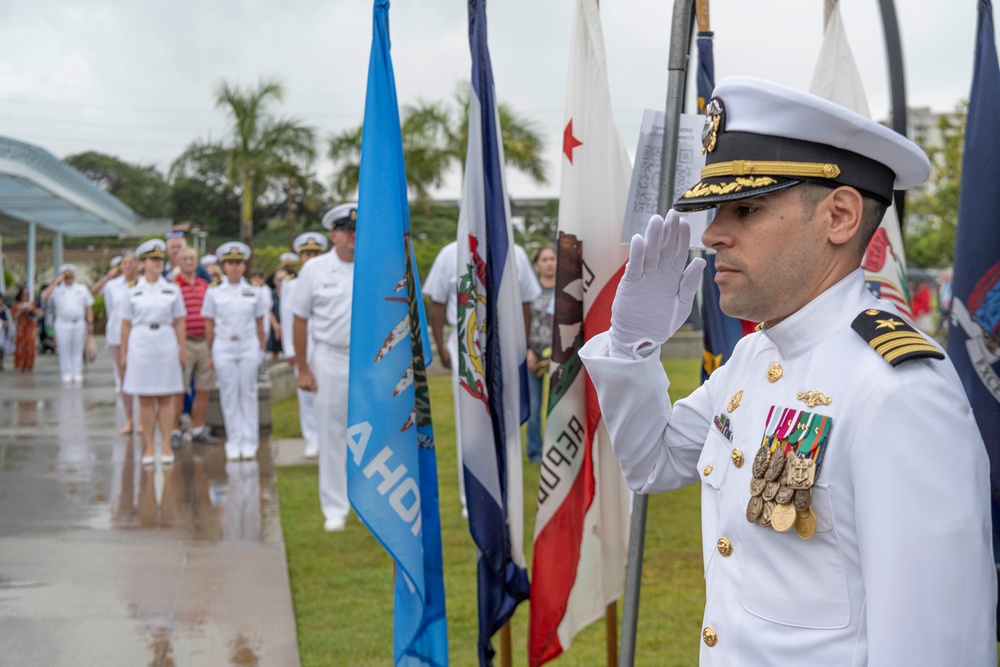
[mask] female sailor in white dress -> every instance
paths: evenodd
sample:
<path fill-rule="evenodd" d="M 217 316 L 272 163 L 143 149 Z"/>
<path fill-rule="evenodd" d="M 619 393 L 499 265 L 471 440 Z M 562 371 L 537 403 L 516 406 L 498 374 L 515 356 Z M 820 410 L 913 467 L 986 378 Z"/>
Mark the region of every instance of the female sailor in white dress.
<path fill-rule="evenodd" d="M 123 392 L 140 398 L 140 421 L 144 446 L 142 465 L 151 465 L 154 461 L 154 426 L 158 406 L 163 465 L 173 463 L 170 433 L 175 421 L 173 397 L 183 392 L 182 373 L 186 353 L 185 308 L 178 285 L 167 282 L 162 276 L 166 244 L 160 239 L 152 239 L 138 246 L 136 253 L 142 263 L 143 276 L 128 292 L 121 305 L 121 352 L 124 369 Z"/>
<path fill-rule="evenodd" d="M 265 342 L 263 319 L 268 313 L 267 305 L 260 288 L 254 287 L 243 278 L 251 251 L 245 243 L 230 242 L 220 245 L 216 252 L 220 260 L 225 278 L 220 285 L 211 288 L 206 292 L 201 315 L 206 318 L 206 341 L 210 348 L 218 385 L 220 401 L 226 433 L 225 449 L 228 460 L 251 459 L 256 457 L 259 440 L 259 426 L 257 372 L 263 360 Z"/>

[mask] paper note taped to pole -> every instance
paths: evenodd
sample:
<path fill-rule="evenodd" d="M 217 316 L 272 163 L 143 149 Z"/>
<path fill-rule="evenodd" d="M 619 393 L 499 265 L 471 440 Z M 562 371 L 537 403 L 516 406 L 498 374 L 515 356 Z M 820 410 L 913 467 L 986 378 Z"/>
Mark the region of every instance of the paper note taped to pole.
<path fill-rule="evenodd" d="M 631 179 L 621 238 L 623 243 L 628 243 L 634 234 L 643 234 L 650 217 L 656 213 L 665 215 L 666 211 L 657 211 L 664 126 L 664 111 L 645 109 L 643 116 Z M 682 114 L 678 132 L 678 149 L 674 192 L 670 198 L 671 202 L 676 201 L 681 194 L 700 180 L 700 173 L 705 163 L 705 158 L 701 151 L 701 134 L 706 116 L 695 114 Z M 687 213 L 683 216 L 691 225 L 691 247 L 703 247 L 701 237 L 714 214 L 713 210 Z"/>

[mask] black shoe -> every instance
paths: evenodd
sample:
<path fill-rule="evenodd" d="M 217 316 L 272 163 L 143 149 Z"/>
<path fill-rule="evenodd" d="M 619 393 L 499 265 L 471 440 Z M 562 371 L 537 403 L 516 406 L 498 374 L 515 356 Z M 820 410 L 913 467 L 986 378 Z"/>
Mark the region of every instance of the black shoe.
<path fill-rule="evenodd" d="M 199 433 L 193 434 L 191 440 L 192 444 L 197 444 L 214 445 L 220 443 L 219 439 L 211 435 L 206 428 Z"/>
<path fill-rule="evenodd" d="M 180 449 L 182 445 L 182 434 L 179 432 L 173 432 L 171 436 L 170 447 L 174 450 Z"/>

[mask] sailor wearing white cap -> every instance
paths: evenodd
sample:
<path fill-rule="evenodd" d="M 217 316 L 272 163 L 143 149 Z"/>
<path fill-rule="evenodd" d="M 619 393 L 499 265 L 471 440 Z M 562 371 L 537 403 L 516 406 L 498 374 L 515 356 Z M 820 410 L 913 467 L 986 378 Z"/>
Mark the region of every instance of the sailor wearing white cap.
<path fill-rule="evenodd" d="M 929 160 L 915 144 L 881 125 L 824 100 L 773 83 L 742 77 L 721 81 L 710 104 L 702 143 L 708 159 L 700 180 L 673 205 L 679 211 L 718 207 L 702 241 L 716 252 L 716 284 L 724 313 L 763 324 L 739 342 L 731 358 L 690 395 L 671 406 L 658 350 L 687 317 L 700 279 L 701 259 L 687 266 L 689 228 L 676 212 L 650 220 L 645 237 L 636 236 L 612 308 L 610 331 L 593 337 L 579 352 L 597 391 L 614 450 L 628 484 L 638 493 L 656 493 L 700 481 L 706 597 L 700 659 L 701 665 L 791 665 L 807 654 L 812 665 L 987 665 L 996 662 L 997 577 L 991 543 L 989 461 L 958 374 L 937 345 L 907 323 L 891 303 L 874 297 L 866 288 L 861 262 L 895 189 L 914 187 L 929 177 Z"/>
<path fill-rule="evenodd" d="M 282 351 L 289 363 L 295 364 L 296 352 L 294 340 L 294 317 L 291 304 L 296 287 L 299 283 L 297 276 L 290 275 L 281 286 L 280 319 L 281 328 L 284 333 L 282 337 Z M 299 406 L 300 426 L 305 444 L 304 455 L 308 458 L 317 458 L 319 451 L 319 442 L 317 434 L 315 403 L 316 393 L 297 387 Z M 328 249 L 329 243 L 325 236 L 317 232 L 304 232 L 294 239 L 293 248 L 298 253 L 297 257 L 304 266 Z M 307 341 L 306 355 L 308 360 L 312 350 L 311 341 Z"/>
<path fill-rule="evenodd" d="M 251 248 L 242 242 L 229 242 L 220 245 L 217 251 L 226 279 L 219 285 L 208 290 L 202 305 L 202 316 L 206 318 L 206 341 L 211 351 L 213 364 L 216 374 L 226 433 L 225 449 L 228 460 L 253 459 L 256 455 L 259 442 L 259 422 L 257 373 L 262 362 L 265 341 L 263 319 L 267 314 L 267 305 L 261 290 L 245 280 L 246 261 L 251 257 Z"/>
<path fill-rule="evenodd" d="M 201 266 L 203 266 L 210 277 L 209 282 L 211 286 L 215 286 L 221 283 L 224 277 L 218 262 L 219 261 L 217 255 L 213 254 L 206 254 L 200 258 L 199 262 Z"/>
<path fill-rule="evenodd" d="M 300 258 L 295 252 L 284 252 L 279 257 L 279 264 L 282 268 L 293 269 L 300 262 Z"/>
<path fill-rule="evenodd" d="M 76 280 L 77 268 L 72 264 L 64 264 L 59 267 L 58 276 L 41 295 L 43 301 L 52 300 L 55 308 L 55 330 L 60 372 L 63 384 L 83 385 L 83 349 L 87 334 L 93 331 L 93 297 L 88 289 Z"/>
<path fill-rule="evenodd" d="M 111 264 L 112 268 L 96 283 L 91 288 L 92 295 L 103 294 L 106 317 L 105 341 L 113 362 L 116 389 L 120 392 L 123 375 L 120 352 L 121 338 L 121 320 L 122 308 L 128 289 L 138 282 L 138 262 L 132 250 L 128 250 L 112 259 Z M 126 422 L 120 431 L 121 434 L 130 434 L 133 429 L 133 401 L 131 395 L 123 394 L 121 399 L 126 415 Z"/>
<path fill-rule="evenodd" d="M 173 396 L 182 391 L 182 370 L 186 355 L 185 307 L 178 285 L 168 282 L 162 275 L 166 245 L 161 239 L 151 239 L 138 246 L 136 253 L 142 265 L 143 273 L 136 284 L 128 289 L 121 307 L 121 354 L 124 366 L 123 393 L 140 397 L 140 421 L 144 446 L 143 465 L 152 465 L 154 458 L 154 422 L 158 420 L 161 436 L 162 463 L 169 464 L 175 460 L 170 447 L 170 431 L 176 420 Z"/>
<path fill-rule="evenodd" d="M 293 329 L 299 388 L 316 393 L 316 408 L 319 451 L 320 500 L 326 531 L 335 531 L 344 529 L 349 509 L 346 472 L 347 438 L 346 434 L 351 316 L 354 270 L 355 229 L 357 217 L 357 203 L 346 203 L 333 208 L 324 215 L 321 225 L 331 231 L 333 250 L 313 259 L 304 266 L 298 278 L 290 304 L 294 319 Z M 313 345 L 310 355 L 301 354 L 309 340 Z"/>

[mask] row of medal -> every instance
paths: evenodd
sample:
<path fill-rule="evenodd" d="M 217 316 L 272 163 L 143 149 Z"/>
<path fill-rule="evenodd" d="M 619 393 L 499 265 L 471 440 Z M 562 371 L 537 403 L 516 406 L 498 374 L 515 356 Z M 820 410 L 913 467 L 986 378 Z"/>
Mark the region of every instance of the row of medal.
<path fill-rule="evenodd" d="M 750 486 L 751 498 L 747 506 L 746 517 L 749 522 L 771 527 L 780 532 L 786 532 L 794 528 L 801 539 L 809 539 L 815 534 L 817 525 L 816 518 L 812 510 L 812 488 L 819 471 L 833 421 L 830 417 L 821 414 L 771 406 L 761 446 L 754 459 Z"/>

